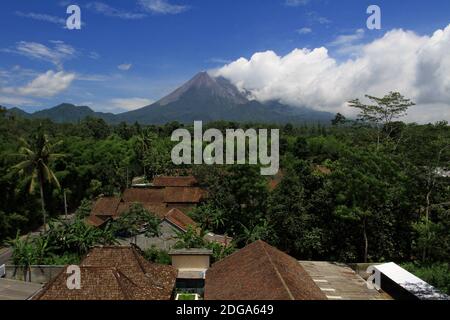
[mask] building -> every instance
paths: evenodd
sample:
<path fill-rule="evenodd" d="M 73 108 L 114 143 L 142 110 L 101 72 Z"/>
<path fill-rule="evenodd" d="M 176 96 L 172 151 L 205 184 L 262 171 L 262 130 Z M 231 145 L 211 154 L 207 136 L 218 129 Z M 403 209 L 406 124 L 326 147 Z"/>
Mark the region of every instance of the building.
<path fill-rule="evenodd" d="M 178 209 L 184 213 L 188 212 L 202 202 L 206 196 L 206 191 L 198 186 L 196 179 L 191 176 L 186 177 L 157 177 L 154 179 L 151 187 L 141 188 L 130 188 L 124 191 L 122 197 L 100 197 L 94 204 L 90 216 L 86 219 L 86 223 L 96 227 L 104 225 L 107 221 L 117 219 L 122 214 L 128 210 L 132 204 L 139 203 L 146 209 L 161 219 L 164 219 L 169 212 L 173 209 Z"/>
<path fill-rule="evenodd" d="M 421 279 L 396 264 L 392 262 L 374 266 L 374 268 L 379 275 L 381 288 L 394 298 L 397 300 L 450 300 L 449 296 L 441 292 Z"/>
<path fill-rule="evenodd" d="M 205 282 L 205 300 L 327 300 L 326 296 L 300 264 L 295 259 L 262 241 L 257 241 L 216 263 L 207 271 Z"/>
<path fill-rule="evenodd" d="M 191 210 L 201 203 L 206 198 L 206 191 L 198 186 L 197 180 L 191 176 L 184 177 L 156 177 L 153 181 L 150 187 L 141 188 L 139 187 L 126 189 L 121 197 L 101 197 L 94 204 L 90 215 L 85 220 L 87 224 L 96 227 L 102 227 L 109 221 L 117 220 L 123 213 L 128 211 L 133 204 L 138 203 L 142 205 L 147 211 L 153 214 L 161 220 L 160 228 L 162 236 L 150 238 L 140 234 L 136 237 L 120 240 L 120 244 L 127 245 L 133 243 L 145 250 L 153 247 L 164 250 L 170 250 L 177 241 L 178 232 L 186 232 L 189 227 L 198 228 L 197 224 L 186 214 Z M 216 242 L 226 245 L 230 244 L 233 239 L 229 237 L 209 233 L 205 236 L 205 240 L 211 242 Z"/>
<path fill-rule="evenodd" d="M 182 249 L 178 250 L 171 250 L 169 254 L 172 260 L 172 266 L 176 268 L 178 272 L 176 288 L 184 293 L 193 293 L 202 296 L 204 292 L 205 280 L 206 271 L 210 268 L 210 262 L 213 251 L 206 249 Z"/>
<path fill-rule="evenodd" d="M 109 247 L 96 247 L 89 252 L 80 264 L 81 278 L 81 289 L 67 289 L 67 268 L 46 285 L 33 299 L 38 300 L 168 300 L 172 299 L 177 277 L 177 271 L 174 267 L 152 263 L 144 259 L 139 250 L 134 247 L 124 247 L 113 246 Z"/>
<path fill-rule="evenodd" d="M 102 197 L 97 200 L 94 204 L 92 208 L 91 213 L 86 219 L 86 223 L 92 226 L 99 227 L 103 225 L 112 219 L 114 219 L 118 216 L 118 212 L 119 206 L 122 201 L 119 197 Z"/>
<path fill-rule="evenodd" d="M 156 187 L 194 187 L 198 186 L 198 183 L 195 177 L 191 176 L 181 176 L 177 177 L 163 176 L 158 176 L 160 177 L 155 177 L 152 184 Z"/>
<path fill-rule="evenodd" d="M 143 250 L 151 248 L 155 248 L 168 251 L 175 245 L 178 240 L 178 234 L 186 232 L 189 227 L 197 228 L 196 223 L 188 216 L 178 209 L 172 209 L 162 217 L 158 217 L 161 219 L 160 226 L 160 235 L 157 237 L 148 237 L 143 234 L 130 238 L 124 239 L 120 239 L 119 243 L 123 245 L 129 245 L 133 243 Z"/>

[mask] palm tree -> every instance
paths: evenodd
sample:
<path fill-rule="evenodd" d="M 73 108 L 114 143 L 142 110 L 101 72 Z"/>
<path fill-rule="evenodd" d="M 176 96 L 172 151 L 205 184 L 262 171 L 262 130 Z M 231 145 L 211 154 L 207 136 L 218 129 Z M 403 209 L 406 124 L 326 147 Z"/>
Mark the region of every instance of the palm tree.
<path fill-rule="evenodd" d="M 146 168 L 145 161 L 145 156 L 152 145 L 153 143 L 154 135 L 150 132 L 151 131 L 147 132 L 144 131 L 137 136 L 136 142 L 137 152 L 139 156 L 143 169 L 144 173 L 144 177 L 147 178 Z"/>
<path fill-rule="evenodd" d="M 44 194 L 44 184 L 46 181 L 55 184 L 59 190 L 60 188 L 60 184 L 53 171 L 49 168 L 49 164 L 56 159 L 64 156 L 65 155 L 53 153 L 54 148 L 62 143 L 62 140 L 52 145 L 49 141 L 48 136 L 39 131 L 32 146 L 25 140 L 20 138 L 23 147 L 20 147 L 19 152 L 16 156 L 21 158 L 21 162 L 12 167 L 13 169 L 18 171 L 19 174 L 29 177 L 30 181 L 29 192 L 32 193 L 35 191 L 37 185 L 39 185 L 42 210 L 44 227 L 44 232 L 46 229 L 46 216 Z"/>

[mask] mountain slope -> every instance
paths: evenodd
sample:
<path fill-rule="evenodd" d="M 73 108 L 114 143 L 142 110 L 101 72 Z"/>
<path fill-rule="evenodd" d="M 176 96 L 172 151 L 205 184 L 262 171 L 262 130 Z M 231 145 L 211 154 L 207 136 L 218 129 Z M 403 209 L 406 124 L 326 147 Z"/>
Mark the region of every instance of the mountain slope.
<path fill-rule="evenodd" d="M 18 108 L 12 108 L 7 111 L 13 114 L 24 118 L 45 119 L 49 119 L 57 123 L 75 123 L 88 117 L 99 118 L 103 119 L 107 122 L 114 122 L 115 115 L 111 113 L 106 113 L 96 112 L 86 106 L 76 106 L 72 104 L 64 103 L 52 108 L 39 111 L 32 113 L 28 113 Z"/>
<path fill-rule="evenodd" d="M 17 117 L 28 118 L 32 115 L 16 107 L 13 108 L 9 109 L 7 109 L 7 113 L 13 115 Z"/>
<path fill-rule="evenodd" d="M 328 123 L 333 117 L 331 113 L 317 111 L 305 108 L 295 108 L 276 102 L 270 102 L 262 103 L 255 100 L 249 100 L 245 94 L 241 92 L 230 82 L 224 78 L 213 78 L 205 72 L 201 72 L 182 86 L 170 94 L 153 104 L 136 110 L 115 115 L 110 113 L 95 112 L 87 106 L 77 106 L 65 103 L 52 108 L 30 114 L 15 108 L 8 111 L 22 117 L 43 119 L 47 118 L 58 123 L 75 123 L 87 117 L 100 118 L 111 124 L 116 124 L 122 122 L 133 123 L 138 122 L 142 124 L 163 124 L 175 121 L 188 124 L 198 120 L 206 122 L 222 120 L 240 122 L 279 123 L 294 123 L 317 122 Z"/>
<path fill-rule="evenodd" d="M 300 122 L 328 122 L 334 117 L 330 113 L 318 112 L 313 110 L 289 107 L 276 102 L 264 103 L 249 99 L 227 80 L 223 78 L 212 78 L 205 71 L 198 74 L 184 85 L 159 101 L 149 106 L 133 111 L 117 115 L 116 120 L 125 121 L 131 123 L 137 121 L 143 124 L 162 124 L 173 121 L 185 123 L 191 123 L 196 120 L 209 121 L 223 120 L 243 122 L 269 122 L 273 123 Z"/>

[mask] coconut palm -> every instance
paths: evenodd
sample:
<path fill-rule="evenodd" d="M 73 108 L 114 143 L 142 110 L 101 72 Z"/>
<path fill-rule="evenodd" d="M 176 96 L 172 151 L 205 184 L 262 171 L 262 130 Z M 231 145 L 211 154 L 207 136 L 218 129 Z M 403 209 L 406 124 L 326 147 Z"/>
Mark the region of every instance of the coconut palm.
<path fill-rule="evenodd" d="M 56 146 L 60 145 L 62 141 L 53 144 L 49 142 L 48 136 L 39 131 L 33 142 L 31 146 L 26 140 L 21 139 L 22 146 L 20 147 L 19 152 L 16 156 L 21 159 L 21 162 L 13 166 L 13 170 L 17 170 L 20 175 L 26 176 L 30 179 L 29 188 L 29 192 L 33 193 L 38 185 L 39 186 L 42 210 L 44 227 L 46 231 L 46 215 L 44 195 L 44 186 L 45 182 L 53 183 L 60 190 L 60 184 L 54 173 L 49 166 L 55 159 L 65 156 L 61 154 L 52 153 Z"/>
<path fill-rule="evenodd" d="M 144 174 L 144 178 L 147 178 L 147 175 L 145 161 L 145 155 L 146 155 L 153 144 L 155 137 L 150 131 L 146 132 L 144 131 L 137 136 L 136 141 L 136 149 L 138 156 L 143 168 Z"/>

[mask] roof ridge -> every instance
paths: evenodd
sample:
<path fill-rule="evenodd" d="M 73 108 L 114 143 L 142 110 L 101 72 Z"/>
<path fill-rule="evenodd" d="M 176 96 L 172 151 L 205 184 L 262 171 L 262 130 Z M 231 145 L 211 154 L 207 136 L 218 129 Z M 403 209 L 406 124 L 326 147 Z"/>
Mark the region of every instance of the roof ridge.
<path fill-rule="evenodd" d="M 274 269 L 281 282 L 283 286 L 286 290 L 291 300 L 295 300 L 294 296 L 293 295 L 290 290 L 281 274 L 275 264 L 274 264 L 272 259 L 267 250 L 264 242 L 260 240 L 259 243 L 262 247 L 270 263 Z"/>
<path fill-rule="evenodd" d="M 143 265 L 139 256 L 138 255 L 136 246 L 132 246 L 131 248 L 134 256 L 145 278 L 149 279 L 151 283 L 159 289 L 163 289 L 163 285 L 155 281 L 150 277 L 149 278 L 148 273 L 147 271 Z M 150 262 L 147 263 L 151 264 Z M 146 259 L 145 261 L 147 262 Z"/>
<path fill-rule="evenodd" d="M 130 296 L 127 291 L 120 278 L 120 276 L 126 277 L 125 278 L 133 284 L 131 285 L 137 286 L 136 284 L 119 270 L 116 268 L 112 268 L 111 270 L 113 275 L 117 282 L 119 286 L 121 291 L 122 291 L 124 296 L 125 296 L 126 300 L 130 300 Z M 120 275 L 119 274 L 120 272 Z"/>
<path fill-rule="evenodd" d="M 150 293 L 149 289 L 147 287 L 143 287 L 138 284 L 124 273 L 123 271 L 118 268 L 113 268 L 113 269 L 117 274 L 118 275 L 114 274 L 115 277 L 118 282 L 121 289 L 124 293 L 125 297 L 129 300 L 131 300 L 131 295 L 132 297 L 133 293 L 130 293 L 128 289 L 124 286 L 122 278 L 130 282 L 133 287 L 148 294 Z M 157 284 L 151 279 L 149 279 L 152 283 L 153 286 L 160 290 L 164 290 L 163 286 Z M 148 278 L 146 273 L 144 273 L 144 277 Z"/>
<path fill-rule="evenodd" d="M 131 249 L 132 252 L 134 257 L 138 264 L 140 268 L 144 275 L 148 273 L 147 272 L 140 260 L 138 256 L 138 254 L 136 248 L 132 246 Z"/>

